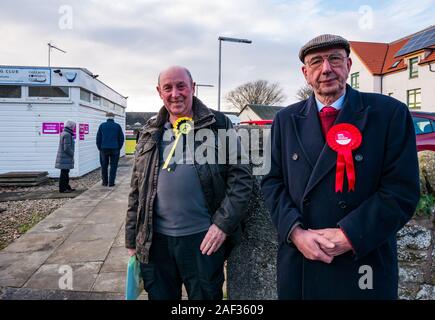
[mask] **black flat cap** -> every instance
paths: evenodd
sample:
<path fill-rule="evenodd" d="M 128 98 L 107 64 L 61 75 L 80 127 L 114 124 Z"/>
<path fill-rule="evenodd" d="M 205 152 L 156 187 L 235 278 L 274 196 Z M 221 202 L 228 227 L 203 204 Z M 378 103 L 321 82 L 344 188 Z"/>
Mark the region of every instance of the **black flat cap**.
<path fill-rule="evenodd" d="M 303 64 L 304 63 L 304 59 L 307 54 L 312 51 L 321 49 L 325 49 L 333 47 L 340 47 L 346 50 L 347 54 L 350 55 L 350 45 L 347 40 L 340 36 L 329 34 L 324 34 L 314 38 L 309 41 L 301 48 L 299 52 L 299 57 Z"/>

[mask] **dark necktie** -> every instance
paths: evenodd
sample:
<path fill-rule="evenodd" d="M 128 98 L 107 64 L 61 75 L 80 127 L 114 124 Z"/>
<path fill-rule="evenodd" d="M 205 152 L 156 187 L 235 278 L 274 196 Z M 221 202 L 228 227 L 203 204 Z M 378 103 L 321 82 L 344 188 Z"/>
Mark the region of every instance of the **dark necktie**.
<path fill-rule="evenodd" d="M 321 109 L 319 116 L 322 128 L 322 131 L 325 138 L 326 139 L 327 134 L 329 130 L 332 126 L 335 121 L 337 116 L 339 112 L 340 111 L 335 108 L 330 106 L 326 106 Z"/>

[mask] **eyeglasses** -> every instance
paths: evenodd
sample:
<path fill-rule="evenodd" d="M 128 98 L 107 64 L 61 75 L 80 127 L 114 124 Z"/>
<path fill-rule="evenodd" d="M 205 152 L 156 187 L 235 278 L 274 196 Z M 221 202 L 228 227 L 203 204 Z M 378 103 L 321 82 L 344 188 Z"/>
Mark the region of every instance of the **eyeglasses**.
<path fill-rule="evenodd" d="M 333 67 L 337 67 L 342 66 L 345 58 L 348 58 L 338 54 L 331 54 L 327 56 L 316 56 L 309 60 L 306 64 L 311 68 L 316 69 L 322 66 L 324 62 L 325 59 L 327 59 L 329 64 Z"/>

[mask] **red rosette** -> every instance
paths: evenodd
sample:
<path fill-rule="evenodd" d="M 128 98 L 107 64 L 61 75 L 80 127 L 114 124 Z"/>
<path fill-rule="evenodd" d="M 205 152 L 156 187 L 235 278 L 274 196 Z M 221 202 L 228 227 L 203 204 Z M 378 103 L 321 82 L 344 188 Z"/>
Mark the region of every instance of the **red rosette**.
<path fill-rule="evenodd" d="M 341 150 L 353 150 L 359 147 L 362 141 L 362 136 L 358 128 L 351 124 L 346 123 L 342 123 L 333 126 L 327 133 L 327 142 L 329 146 L 332 149 L 337 152 Z"/>
<path fill-rule="evenodd" d="M 327 143 L 330 148 L 337 152 L 336 179 L 335 192 L 342 192 L 344 180 L 344 171 L 346 171 L 348 181 L 349 191 L 354 191 L 356 177 L 355 172 L 352 154 L 352 151 L 360 146 L 362 141 L 362 136 L 358 128 L 348 123 L 342 123 L 333 126 L 327 133 Z"/>

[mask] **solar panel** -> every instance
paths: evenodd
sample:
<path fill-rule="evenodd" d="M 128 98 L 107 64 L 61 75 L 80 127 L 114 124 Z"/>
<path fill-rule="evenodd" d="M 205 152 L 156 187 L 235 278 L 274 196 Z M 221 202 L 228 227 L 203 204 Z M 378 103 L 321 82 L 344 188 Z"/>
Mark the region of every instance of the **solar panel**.
<path fill-rule="evenodd" d="M 403 55 L 420 50 L 421 49 L 429 47 L 433 45 L 435 45 L 435 26 L 432 26 L 427 30 L 414 36 L 396 53 L 395 57 L 397 57 Z"/>

